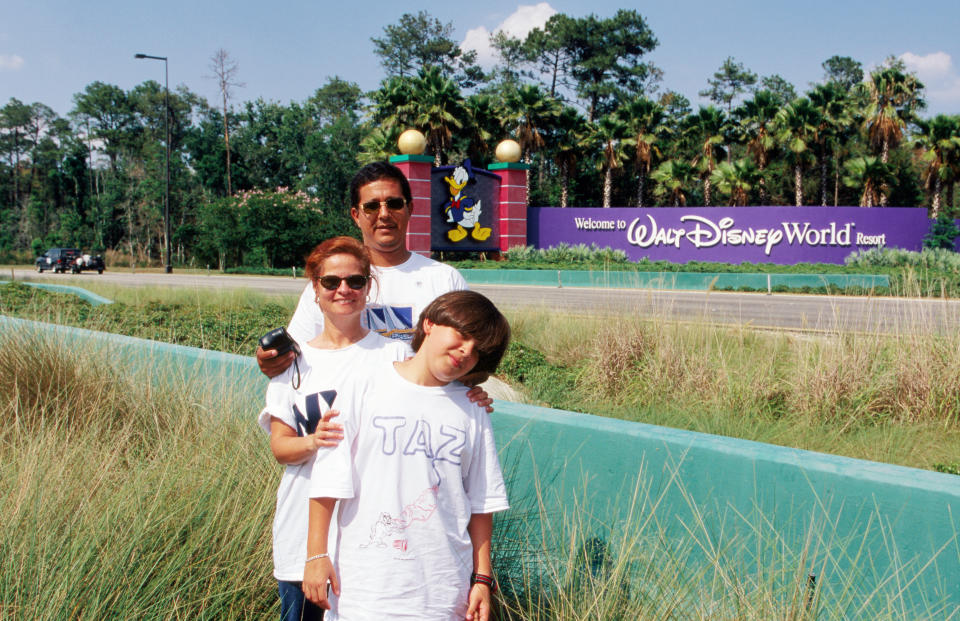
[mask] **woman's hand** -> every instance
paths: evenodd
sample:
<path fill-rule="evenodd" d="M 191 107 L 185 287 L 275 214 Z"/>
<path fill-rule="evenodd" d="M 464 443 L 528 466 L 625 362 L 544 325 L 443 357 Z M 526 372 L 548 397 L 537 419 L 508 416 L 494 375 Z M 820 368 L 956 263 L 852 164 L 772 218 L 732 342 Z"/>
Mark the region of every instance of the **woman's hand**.
<path fill-rule="evenodd" d="M 334 417 L 339 416 L 339 411 L 330 409 L 324 414 L 314 433 L 307 436 L 311 446 L 314 451 L 321 447 L 330 447 L 337 446 L 343 438 L 343 426 L 331 421 Z"/>
<path fill-rule="evenodd" d="M 472 621 L 488 621 L 490 616 L 492 595 L 490 587 L 487 584 L 477 583 L 470 588 L 468 603 L 468 608 L 465 619 Z"/>
<path fill-rule="evenodd" d="M 340 595 L 339 582 L 334 570 L 332 562 L 329 556 L 306 563 L 304 571 L 304 579 L 302 583 L 302 589 L 306 598 L 321 608 L 326 609 L 331 608 L 328 598 L 328 585 L 335 595 Z"/>

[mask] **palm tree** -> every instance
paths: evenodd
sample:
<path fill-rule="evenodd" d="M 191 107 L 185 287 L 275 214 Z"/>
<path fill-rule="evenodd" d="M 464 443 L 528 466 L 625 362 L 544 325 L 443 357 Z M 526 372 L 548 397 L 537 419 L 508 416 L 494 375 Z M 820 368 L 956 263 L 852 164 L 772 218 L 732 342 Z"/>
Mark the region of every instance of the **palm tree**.
<path fill-rule="evenodd" d="M 661 158 L 661 153 L 656 143 L 664 128 L 665 113 L 662 106 L 644 97 L 638 97 L 621 106 L 615 113 L 620 121 L 625 125 L 627 133 L 631 136 L 630 140 L 634 143 L 635 153 L 634 163 L 638 175 L 637 196 L 636 207 L 644 207 L 644 197 L 645 181 L 651 170 L 654 158 Z"/>
<path fill-rule="evenodd" d="M 559 112 L 560 105 L 557 100 L 542 92 L 539 86 L 527 84 L 508 94 L 504 101 L 505 115 L 509 123 L 514 126 L 525 164 L 531 164 L 533 154 L 541 152 L 546 143 L 544 139 L 552 127 Z M 528 168 L 527 173 L 527 195 L 529 201 L 530 189 L 530 173 Z M 543 185 L 544 165 L 541 161 L 540 170 L 540 185 Z"/>
<path fill-rule="evenodd" d="M 794 170 L 795 194 L 795 206 L 803 206 L 803 168 L 809 164 L 811 156 L 809 149 L 810 145 L 815 143 L 817 138 L 817 131 L 820 124 L 820 117 L 817 110 L 808 98 L 800 98 L 781 109 L 776 116 L 777 139 L 788 148 L 790 160 Z"/>
<path fill-rule="evenodd" d="M 601 148 L 601 158 L 598 166 L 604 173 L 603 207 L 610 207 L 612 198 L 612 177 L 613 171 L 622 167 L 627 157 L 626 148 L 626 127 L 614 114 L 609 114 L 600 118 L 592 127 L 591 137 L 590 141 Z"/>
<path fill-rule="evenodd" d="M 693 184 L 694 176 L 694 171 L 692 166 L 681 160 L 667 160 L 651 173 L 650 177 L 657 183 L 654 193 L 662 202 L 667 202 L 675 207 L 686 206 L 686 195 L 683 189 L 689 187 Z"/>
<path fill-rule="evenodd" d="M 873 71 L 868 82 L 870 101 L 868 108 L 866 124 L 870 141 L 875 147 L 880 149 L 882 163 L 887 164 L 889 160 L 889 149 L 898 144 L 902 137 L 904 129 L 909 121 L 913 120 L 915 111 L 925 108 L 925 103 L 920 94 L 924 86 L 914 75 L 906 73 L 894 65 Z M 886 206 L 887 192 L 881 192 L 881 206 Z"/>
<path fill-rule="evenodd" d="M 406 128 L 415 124 L 416 114 L 416 105 L 414 99 L 414 86 L 412 78 L 391 77 L 381 83 L 381 87 L 371 93 L 373 121 L 381 125 L 384 129 L 389 130 L 396 128 Z"/>
<path fill-rule="evenodd" d="M 749 199 L 749 192 L 756 184 L 759 177 L 758 169 L 750 160 L 738 159 L 732 163 L 721 162 L 713 172 L 711 176 L 711 180 L 717 191 L 729 198 L 728 206 L 746 206 Z"/>
<path fill-rule="evenodd" d="M 862 188 L 862 193 L 860 201 L 860 207 L 872 207 L 878 204 L 883 198 L 884 188 L 888 186 L 896 179 L 890 166 L 877 157 L 867 156 L 852 159 L 845 164 L 846 174 L 843 179 L 844 184 L 852 188 L 858 189 Z"/>
<path fill-rule="evenodd" d="M 697 167 L 704 187 L 704 204 L 709 207 L 712 202 L 710 177 L 718 160 L 724 158 L 724 150 L 723 146 L 726 121 L 724 114 L 720 109 L 713 106 L 699 108 L 697 113 L 687 117 L 685 133 L 692 136 L 698 146 L 698 152 L 693 161 L 693 165 Z"/>
<path fill-rule="evenodd" d="M 928 120 L 920 119 L 916 121 L 918 132 L 914 140 L 915 147 L 922 151 L 921 160 L 926 164 L 923 172 L 926 189 L 932 193 L 931 210 L 931 217 L 936 218 L 940 211 L 941 195 L 944 184 L 950 185 L 954 183 L 960 157 L 960 117 L 941 114 Z"/>
<path fill-rule="evenodd" d="M 461 129 L 467 116 L 459 88 L 454 81 L 444 76 L 439 66 L 433 66 L 422 69 L 415 83 L 416 125 L 422 128 L 435 158 L 435 167 L 446 163 L 446 151 L 451 145 L 452 129 Z"/>
<path fill-rule="evenodd" d="M 820 176 L 820 186 L 821 206 L 827 206 L 827 174 L 829 166 L 831 148 L 835 148 L 844 131 L 850 124 L 852 119 L 849 99 L 845 90 L 835 82 L 816 85 L 808 94 L 809 99 L 818 112 L 820 120 L 817 132 L 817 141 Z"/>
<path fill-rule="evenodd" d="M 467 113 L 469 121 L 466 128 L 468 136 L 468 144 L 467 151 L 470 157 L 476 160 L 485 158 L 491 152 L 491 142 L 503 136 L 503 127 L 500 115 L 490 95 L 475 94 L 468 97 L 464 103 L 464 107 Z"/>
<path fill-rule="evenodd" d="M 561 185 L 561 207 L 567 207 L 569 199 L 569 180 L 582 151 L 588 131 L 588 126 L 586 121 L 575 108 L 567 106 L 562 108 L 557 118 L 553 133 L 554 160 L 560 171 Z"/>
<path fill-rule="evenodd" d="M 772 151 L 776 145 L 772 131 L 774 119 L 779 109 L 779 99 L 771 91 L 758 91 L 755 96 L 734 111 L 734 116 L 739 119 L 741 130 L 746 140 L 747 151 L 757 165 L 758 173 L 757 185 L 760 205 L 765 205 L 767 201 L 765 180 L 763 176 Z"/>
<path fill-rule="evenodd" d="M 387 160 L 390 156 L 396 153 L 397 145 L 397 141 L 401 132 L 399 128 L 396 127 L 388 129 L 382 127 L 374 126 L 360 142 L 360 151 L 357 155 L 358 162 L 363 165 L 375 162 Z"/>
<path fill-rule="evenodd" d="M 887 164 L 889 157 L 889 149 L 897 144 L 902 137 L 902 131 L 913 118 L 914 112 L 925 108 L 925 103 L 920 95 L 924 85 L 914 76 L 904 72 L 896 67 L 886 67 L 872 72 L 868 84 L 870 99 L 866 121 L 869 138 L 875 147 L 880 148 L 882 163 Z"/>

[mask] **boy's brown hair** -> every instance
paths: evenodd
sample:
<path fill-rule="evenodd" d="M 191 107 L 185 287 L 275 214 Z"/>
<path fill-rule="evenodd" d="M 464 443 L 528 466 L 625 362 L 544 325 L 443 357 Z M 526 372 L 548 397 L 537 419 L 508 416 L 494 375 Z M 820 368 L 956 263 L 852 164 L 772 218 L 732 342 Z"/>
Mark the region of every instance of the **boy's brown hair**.
<path fill-rule="evenodd" d="M 428 319 L 435 324 L 454 328 L 462 334 L 475 340 L 478 353 L 478 361 L 471 372 L 493 373 L 499 364 L 507 348 L 510 338 L 510 326 L 506 319 L 490 300 L 477 292 L 464 290 L 445 293 L 435 299 L 424 309 L 419 318 L 411 344 L 414 351 L 419 351 L 425 337 L 423 328 L 424 320 Z"/>

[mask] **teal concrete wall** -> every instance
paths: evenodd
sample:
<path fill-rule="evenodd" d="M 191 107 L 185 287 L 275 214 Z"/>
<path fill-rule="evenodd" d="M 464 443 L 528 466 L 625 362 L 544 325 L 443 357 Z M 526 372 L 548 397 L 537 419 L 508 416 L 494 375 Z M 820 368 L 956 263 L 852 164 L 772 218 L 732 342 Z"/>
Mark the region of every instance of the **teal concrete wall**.
<path fill-rule="evenodd" d="M 784 576 L 815 574 L 822 609 L 850 618 L 865 618 L 887 608 L 892 599 L 905 618 L 960 616 L 960 477 L 728 438 L 500 401 L 492 418 L 503 465 L 508 475 L 513 511 L 530 513 L 545 532 L 575 513 L 582 535 L 610 541 L 627 531 L 647 529 L 692 564 L 720 564 L 733 575 L 750 576 L 771 565 L 786 565 Z M 0 316 L 0 331 L 30 332 L 61 340 L 65 346 L 107 350 L 123 364 L 148 364 L 157 374 L 203 375 L 210 390 L 256 389 L 267 384 L 251 358 Z M 253 422 L 256 403 L 245 414 Z"/>
<path fill-rule="evenodd" d="M 82 288 L 73 286 L 48 283 L 38 283 L 22 281 L 15 281 L 24 285 L 60 293 L 66 293 L 75 295 L 95 306 L 105 304 L 111 304 L 112 300 L 103 297 Z M 0 284 L 10 282 L 9 280 L 0 280 Z"/>
<path fill-rule="evenodd" d="M 493 284 L 578 287 L 640 288 L 691 290 L 701 290 L 748 287 L 757 290 L 783 286 L 791 288 L 831 286 L 841 288 L 856 286 L 866 289 L 889 286 L 889 277 L 885 275 L 845 274 L 786 274 L 730 273 L 656 272 L 635 272 L 576 270 L 465 269 L 460 270 L 469 284 Z"/>

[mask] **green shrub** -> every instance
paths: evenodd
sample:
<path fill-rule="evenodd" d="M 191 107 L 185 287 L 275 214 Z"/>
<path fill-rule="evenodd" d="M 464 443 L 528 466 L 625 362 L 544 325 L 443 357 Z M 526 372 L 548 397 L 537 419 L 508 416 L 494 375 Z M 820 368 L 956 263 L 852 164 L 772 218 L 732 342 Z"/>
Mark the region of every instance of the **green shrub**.
<path fill-rule="evenodd" d="M 960 475 L 960 462 L 953 463 L 937 463 L 932 466 L 933 470 L 940 472 L 949 474 Z"/>
<path fill-rule="evenodd" d="M 932 221 L 930 230 L 923 240 L 923 244 L 925 248 L 945 249 L 953 252 L 957 238 L 960 237 L 960 232 L 954 220 L 944 214 L 940 214 L 937 219 Z"/>

